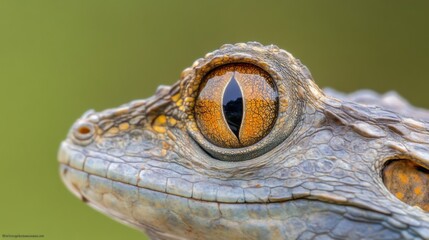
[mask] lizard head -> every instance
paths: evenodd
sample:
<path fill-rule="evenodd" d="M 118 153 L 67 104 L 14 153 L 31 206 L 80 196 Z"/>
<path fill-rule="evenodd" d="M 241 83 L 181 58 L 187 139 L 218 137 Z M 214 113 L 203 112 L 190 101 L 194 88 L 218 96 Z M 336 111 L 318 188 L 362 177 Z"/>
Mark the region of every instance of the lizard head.
<path fill-rule="evenodd" d="M 152 97 L 100 112 L 89 111 L 76 121 L 59 150 L 60 174 L 67 187 L 77 196 L 96 209 L 122 222 L 143 230 L 150 236 L 157 239 L 334 239 L 343 238 L 404 239 L 429 238 L 429 191 L 428 187 L 429 151 L 429 123 L 412 118 L 413 109 L 383 106 L 383 98 L 373 94 L 360 94 L 358 99 L 338 94 L 334 97 L 327 96 L 313 81 L 309 70 L 289 53 L 275 46 L 265 46 L 252 42 L 224 46 L 200 59 L 182 73 L 179 81 L 170 87 L 161 86 Z M 383 107 L 369 106 L 376 104 Z"/>

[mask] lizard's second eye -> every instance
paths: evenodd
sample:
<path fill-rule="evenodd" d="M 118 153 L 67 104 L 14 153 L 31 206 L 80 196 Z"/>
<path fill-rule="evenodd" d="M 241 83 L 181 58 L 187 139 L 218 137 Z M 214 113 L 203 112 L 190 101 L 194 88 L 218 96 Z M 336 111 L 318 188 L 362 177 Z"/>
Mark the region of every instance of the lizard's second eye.
<path fill-rule="evenodd" d="M 273 80 L 269 74 L 260 68 L 251 64 L 243 63 L 235 63 L 221 66 L 216 68 L 211 71 L 203 78 L 195 105 L 195 118 L 198 127 L 207 140 L 220 147 L 233 148 L 237 148 L 249 146 L 259 141 L 267 135 L 274 125 L 277 118 L 279 101 L 277 89 Z"/>
<path fill-rule="evenodd" d="M 429 170 L 426 168 L 417 164 L 410 160 L 394 160 L 387 163 L 382 173 L 383 181 L 387 189 L 399 199 L 411 206 L 417 206 L 429 213 Z"/>

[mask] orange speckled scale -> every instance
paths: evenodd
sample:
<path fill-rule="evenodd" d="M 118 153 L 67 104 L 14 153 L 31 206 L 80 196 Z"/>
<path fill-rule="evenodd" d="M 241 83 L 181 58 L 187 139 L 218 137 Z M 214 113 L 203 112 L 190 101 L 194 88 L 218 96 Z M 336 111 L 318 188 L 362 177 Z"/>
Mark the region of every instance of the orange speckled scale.
<path fill-rule="evenodd" d="M 386 166 L 383 172 L 383 180 L 388 190 L 394 194 L 397 198 L 406 203 L 413 206 L 417 206 L 421 208 L 426 211 L 429 211 L 429 172 L 416 164 L 409 160 L 396 160 L 398 161 L 393 161 Z"/>
<path fill-rule="evenodd" d="M 156 132 L 160 133 L 164 133 L 168 130 L 166 129 L 167 123 L 167 119 L 165 115 L 160 115 L 153 121 L 152 126 L 152 127 Z"/>

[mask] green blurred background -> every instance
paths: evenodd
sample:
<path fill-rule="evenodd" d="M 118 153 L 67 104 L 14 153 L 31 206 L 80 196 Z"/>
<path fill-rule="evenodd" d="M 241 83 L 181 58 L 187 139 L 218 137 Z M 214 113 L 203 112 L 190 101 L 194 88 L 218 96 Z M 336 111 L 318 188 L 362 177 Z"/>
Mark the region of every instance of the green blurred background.
<path fill-rule="evenodd" d="M 383 92 L 394 89 L 416 105 L 429 108 L 428 95 L 429 79 L 427 73 L 429 61 L 429 1 L 246 1 L 119 1 L 106 0 L 94 1 L 0 0 L 0 102 L 1 106 L 0 171 L 0 234 L 44 234 L 46 239 L 142 239 L 142 234 L 115 222 L 86 206 L 68 192 L 59 179 L 56 155 L 59 144 L 76 118 L 88 109 L 103 110 L 136 99 L 151 96 L 158 84 L 172 84 L 177 80 L 181 71 L 196 59 L 224 44 L 254 40 L 267 44 L 273 43 L 291 52 L 310 68 L 317 83 L 323 87 L 329 86 L 348 92 L 365 87 Z"/>

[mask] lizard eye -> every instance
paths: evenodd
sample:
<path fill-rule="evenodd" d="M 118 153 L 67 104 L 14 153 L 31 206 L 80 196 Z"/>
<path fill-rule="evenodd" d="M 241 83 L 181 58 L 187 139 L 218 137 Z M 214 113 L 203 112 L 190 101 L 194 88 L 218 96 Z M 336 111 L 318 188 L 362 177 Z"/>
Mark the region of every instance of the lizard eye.
<path fill-rule="evenodd" d="M 311 78 L 308 71 L 296 60 L 291 55 L 272 46 L 264 47 L 252 43 L 246 44 L 227 45 L 216 51 L 194 62 L 191 68 L 185 69 L 182 74 L 183 83 L 179 86 L 181 91 L 171 99 L 176 102 L 178 110 L 184 114 L 187 131 L 195 142 L 208 154 L 215 159 L 223 161 L 237 161 L 254 160 L 278 146 L 292 134 L 299 121 L 303 118 L 303 110 L 306 109 L 304 100 L 303 90 L 299 83 Z"/>
<path fill-rule="evenodd" d="M 197 125 L 203 135 L 212 143 L 220 147 L 237 148 L 249 146 L 257 142 L 266 136 L 272 128 L 277 118 L 278 110 L 278 94 L 276 86 L 273 80 L 269 74 L 260 68 L 251 64 L 239 63 L 234 63 L 221 66 L 214 69 L 207 74 L 202 80 L 198 96 L 195 105 L 195 117 Z"/>
<path fill-rule="evenodd" d="M 382 173 L 384 183 L 387 189 L 399 199 L 409 205 L 419 207 L 425 211 L 429 211 L 429 170 L 409 160 L 395 160 L 387 163 Z"/>

